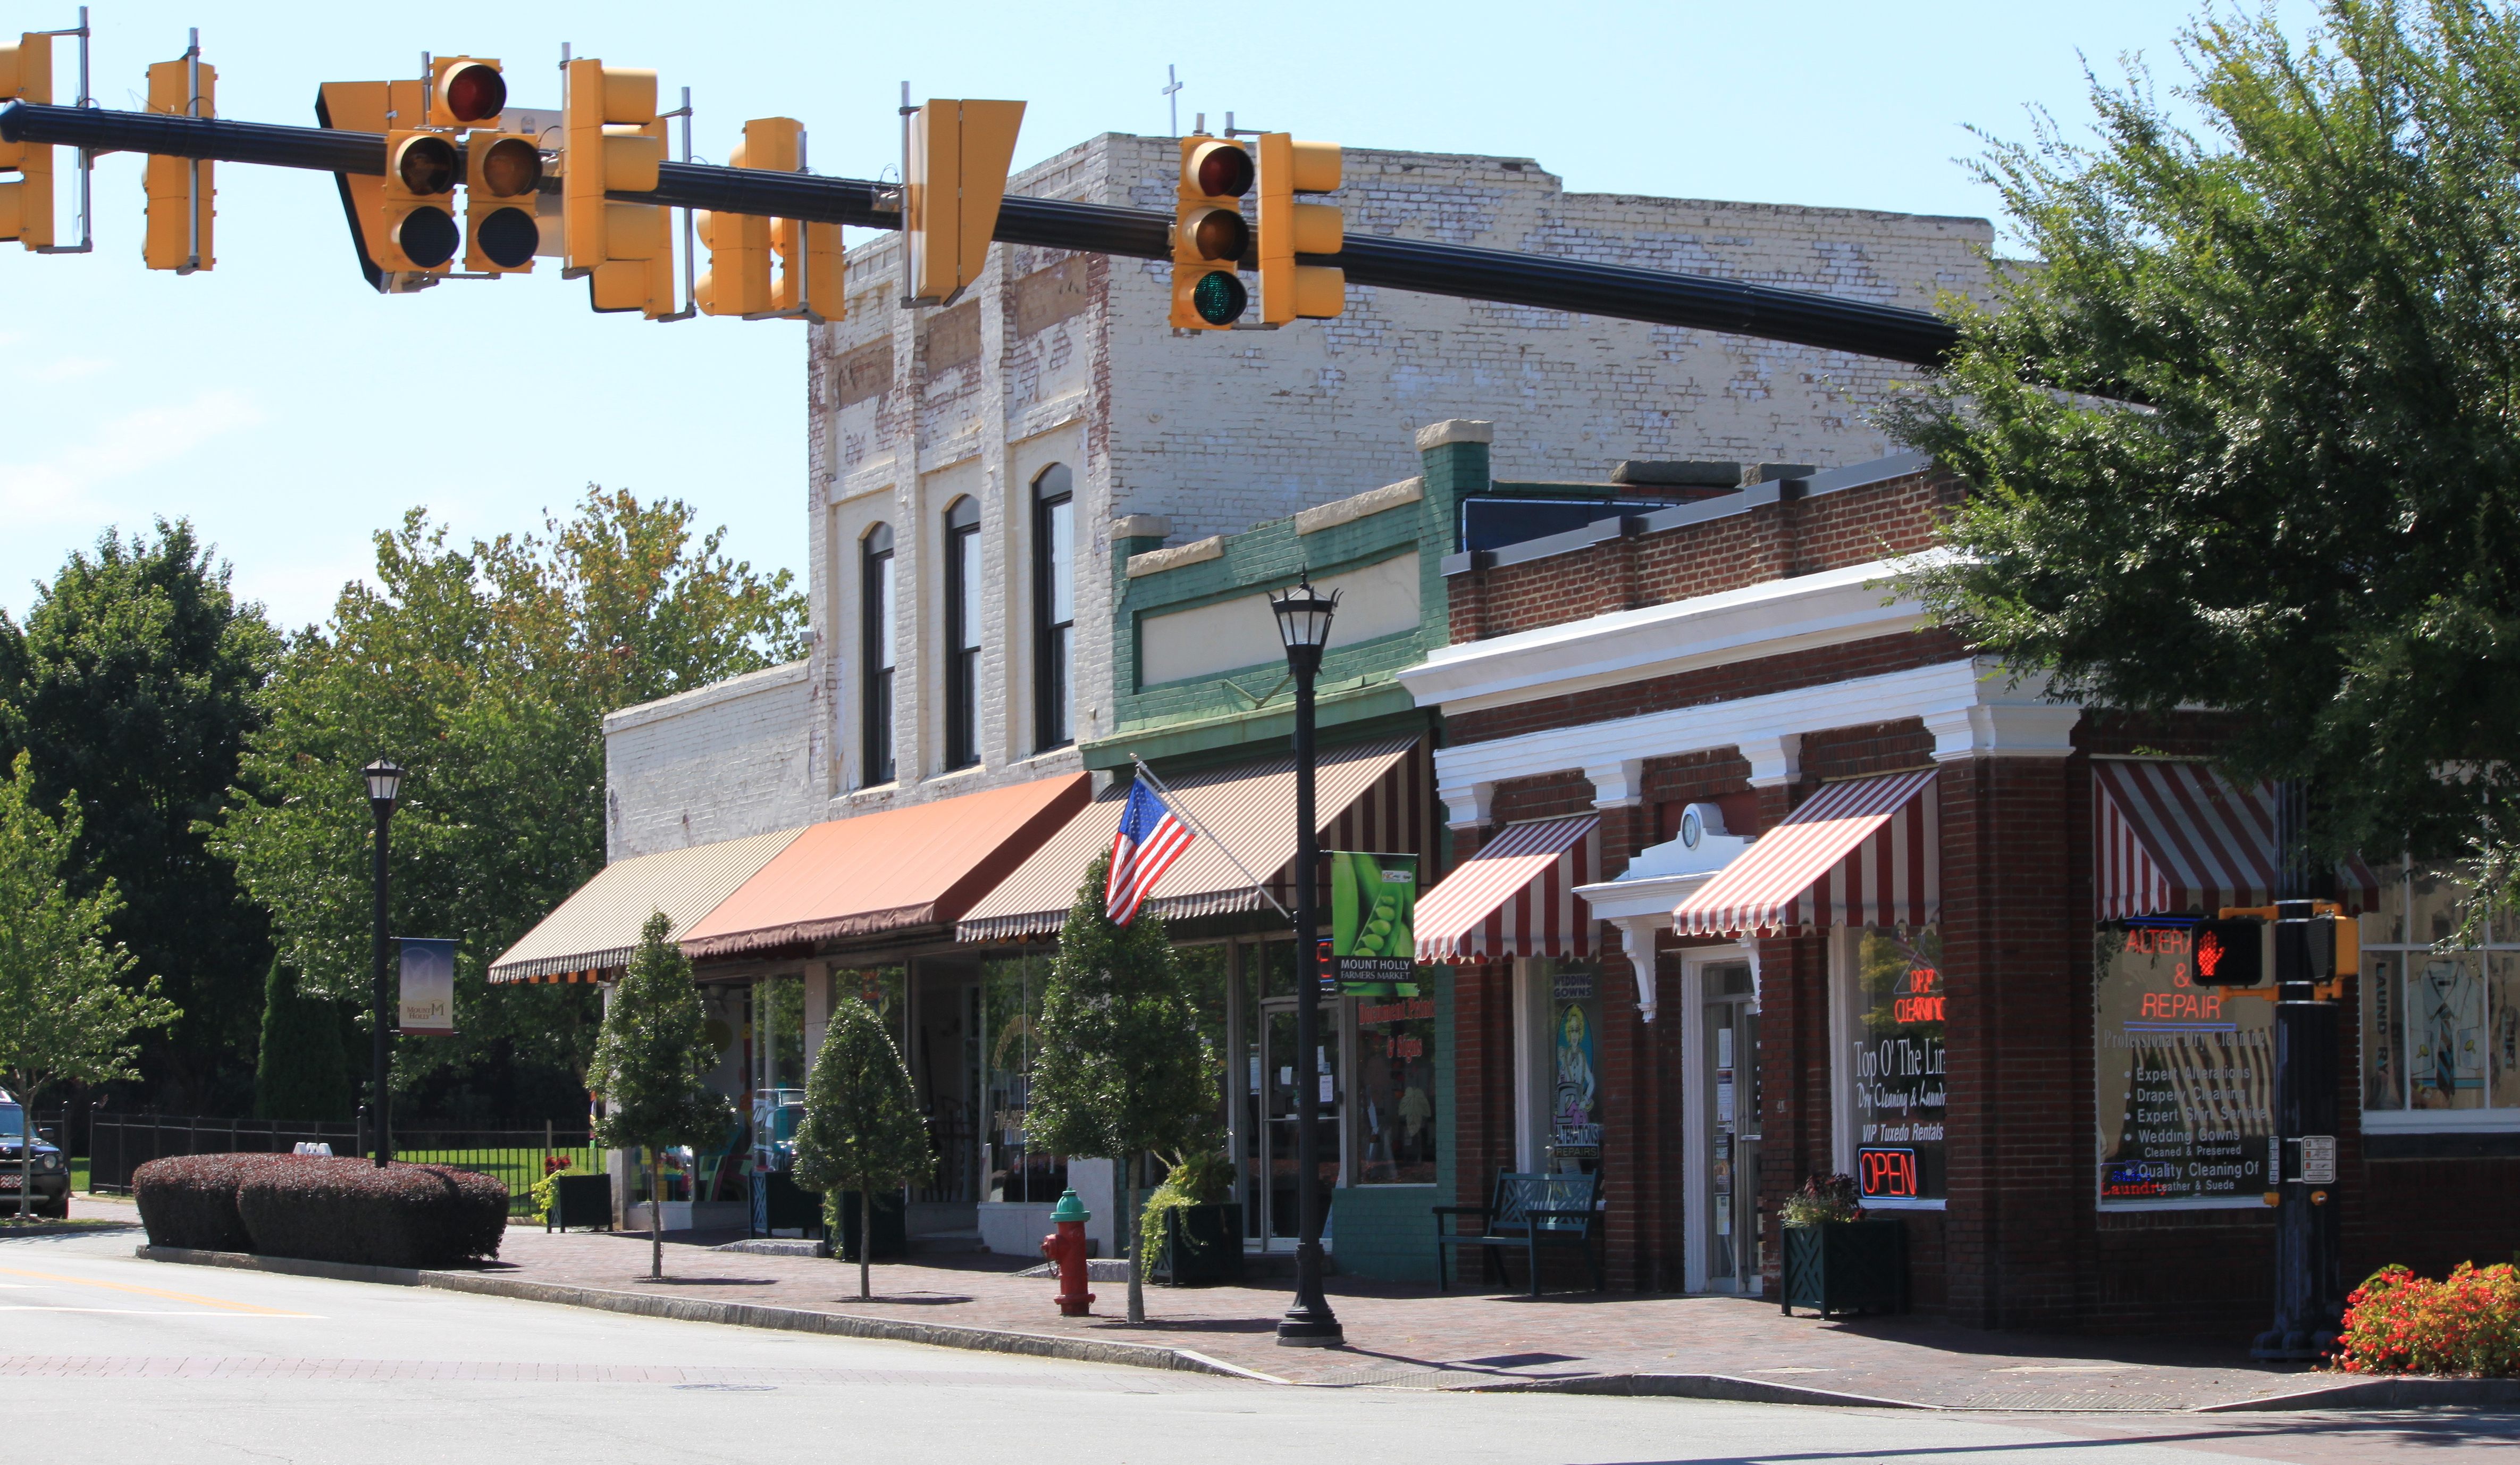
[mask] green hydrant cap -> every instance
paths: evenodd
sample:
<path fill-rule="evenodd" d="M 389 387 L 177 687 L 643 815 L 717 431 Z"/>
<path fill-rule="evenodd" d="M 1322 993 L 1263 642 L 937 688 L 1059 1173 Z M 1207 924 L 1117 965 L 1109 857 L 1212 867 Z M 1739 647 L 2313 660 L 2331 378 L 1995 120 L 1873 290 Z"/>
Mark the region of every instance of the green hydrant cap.
<path fill-rule="evenodd" d="M 1074 1221 L 1082 1223 L 1091 1219 L 1090 1213 L 1084 1207 L 1073 1189 L 1067 1189 L 1063 1193 L 1050 1216 L 1054 1223 Z"/>

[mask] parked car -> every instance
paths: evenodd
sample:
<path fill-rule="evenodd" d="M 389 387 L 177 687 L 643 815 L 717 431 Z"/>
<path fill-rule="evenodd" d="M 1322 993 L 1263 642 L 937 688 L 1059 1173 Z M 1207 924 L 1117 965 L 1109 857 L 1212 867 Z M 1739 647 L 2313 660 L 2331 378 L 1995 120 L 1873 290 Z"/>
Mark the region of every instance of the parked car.
<path fill-rule="evenodd" d="M 23 1203 L 20 1189 L 28 1176 L 21 1147 L 24 1135 L 22 1111 L 6 1090 L 0 1090 L 0 1213 L 15 1214 L 26 1212 L 61 1219 L 68 1215 L 69 1167 L 66 1155 L 39 1130 L 34 1136 L 32 1166 L 32 1205 Z"/>

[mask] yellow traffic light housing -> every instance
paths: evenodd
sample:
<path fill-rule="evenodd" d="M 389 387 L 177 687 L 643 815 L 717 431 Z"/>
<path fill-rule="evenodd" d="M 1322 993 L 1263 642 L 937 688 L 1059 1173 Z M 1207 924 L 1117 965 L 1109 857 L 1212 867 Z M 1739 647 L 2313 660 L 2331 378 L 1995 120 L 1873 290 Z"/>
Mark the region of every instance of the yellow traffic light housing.
<path fill-rule="evenodd" d="M 1259 139 L 1258 252 L 1263 322 L 1282 325 L 1300 318 L 1330 318 L 1341 314 L 1344 302 L 1344 271 L 1335 267 L 1298 264 L 1298 255 L 1335 255 L 1343 249 L 1343 213 L 1337 206 L 1296 203 L 1296 194 L 1335 192 L 1341 185 L 1343 155 L 1337 144 L 1296 140 L 1286 133 L 1263 133 Z"/>
<path fill-rule="evenodd" d="M 459 179 L 459 153 L 453 138 L 435 131 L 393 130 L 386 133 L 386 162 L 379 237 L 370 242 L 380 265 L 389 272 L 441 273 L 448 268 L 463 242 L 453 214 L 453 191 Z"/>
<path fill-rule="evenodd" d="M 147 198 L 144 259 L 148 268 L 189 273 L 213 268 L 214 164 L 207 160 L 150 155 L 145 161 L 144 180 Z M 180 59 L 148 67 L 148 110 L 153 113 L 202 117 L 214 116 L 215 69 L 202 62 L 197 43 Z"/>
<path fill-rule="evenodd" d="M 474 273 L 497 274 L 529 271 L 541 238 L 535 206 L 543 171 L 540 152 L 533 137 L 475 130 L 466 139 L 466 269 Z"/>
<path fill-rule="evenodd" d="M 1001 206 L 1025 104 L 1017 101 L 930 99 L 912 115 L 905 159 L 905 247 L 909 249 L 909 297 L 921 302 L 945 302 L 979 278 Z"/>
<path fill-rule="evenodd" d="M 1180 167 L 1172 253 L 1173 261 L 1171 322 L 1177 328 L 1205 330 L 1228 329 L 1244 313 L 1249 298 L 1236 271 L 1251 241 L 1251 233 L 1239 210 L 1238 201 L 1251 189 L 1256 174 L 1249 152 L 1232 141 L 1196 134 L 1180 140 Z"/>
<path fill-rule="evenodd" d="M 765 217 L 700 211 L 694 217 L 698 236 L 709 252 L 708 268 L 699 275 L 694 288 L 695 303 L 704 314 L 752 317 L 772 310 L 771 258 L 771 220 Z M 730 165 L 741 168 L 769 168 L 775 163 L 776 134 L 769 124 L 788 119 L 757 119 L 744 124 L 744 138 L 728 160 Z M 756 146 L 756 128 L 763 134 Z"/>
<path fill-rule="evenodd" d="M 435 129 L 496 129 L 506 103 L 507 89 L 499 61 L 466 57 L 432 58 L 427 124 Z"/>
<path fill-rule="evenodd" d="M 562 176 L 565 276 L 589 278 L 592 306 L 598 311 L 641 311 L 652 319 L 673 313 L 672 246 L 666 207 L 608 202 L 608 191 L 650 193 L 656 188 L 665 149 L 664 127 L 656 109 L 657 82 L 654 70 L 609 67 L 597 60 L 572 60 L 567 64 Z"/>
<path fill-rule="evenodd" d="M 17 178 L 0 183 L 0 241 L 17 240 L 32 251 L 52 247 L 55 238 L 52 149 L 48 145 L 0 142 L 0 170 L 15 170 Z M 18 100 L 40 105 L 52 103 L 52 39 L 48 34 L 25 33 L 16 45 L 0 46 L 0 104 Z"/>

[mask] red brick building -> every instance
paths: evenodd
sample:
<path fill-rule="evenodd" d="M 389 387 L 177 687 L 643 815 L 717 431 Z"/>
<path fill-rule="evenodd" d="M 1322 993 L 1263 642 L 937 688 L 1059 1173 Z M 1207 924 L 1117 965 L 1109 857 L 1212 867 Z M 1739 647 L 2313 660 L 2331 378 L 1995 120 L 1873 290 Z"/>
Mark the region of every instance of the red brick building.
<path fill-rule="evenodd" d="M 1443 715 L 1435 774 L 1454 839 L 1455 873 L 1421 904 L 1420 958 L 1453 960 L 1458 1186 L 1476 1205 L 1497 1170 L 1598 1169 L 1612 1287 L 1767 1293 L 1778 1286 L 1778 1206 L 1810 1173 L 1859 1174 L 1871 1212 L 1905 1221 L 1914 1309 L 1984 1328 L 2254 1332 L 2270 1315 L 2272 1213 L 2264 1200 L 2272 1003 L 2215 999 L 2191 980 L 2184 954 L 2101 922 L 2263 900 L 2273 863 L 2267 799 L 2214 774 L 2211 714 L 2154 726 L 2050 700 L 1936 628 L 1884 582 L 1899 559 L 1923 552 L 1963 486 L 1912 456 L 1709 492 L 1697 502 L 1446 560 L 1452 644 L 1401 675 L 1418 705 Z M 2363 917 L 2334 1202 L 2345 1209 L 2348 1279 L 2392 1259 L 2433 1269 L 2520 1247 L 2520 949 L 2432 953 L 2456 892 L 2443 880 L 2357 863 L 2340 871 L 2340 896 Z M 1485 425 L 1458 424 L 1426 467 L 1467 488 L 1486 478 Z"/>

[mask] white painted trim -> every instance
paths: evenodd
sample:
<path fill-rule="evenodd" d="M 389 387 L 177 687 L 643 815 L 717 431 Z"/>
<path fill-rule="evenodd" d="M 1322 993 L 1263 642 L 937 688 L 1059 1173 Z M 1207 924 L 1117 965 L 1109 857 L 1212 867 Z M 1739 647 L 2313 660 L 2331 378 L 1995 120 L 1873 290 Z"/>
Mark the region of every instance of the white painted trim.
<path fill-rule="evenodd" d="M 1914 562 L 1883 560 L 1796 577 L 1769 580 L 1736 589 L 1437 649 L 1423 663 L 1396 673 L 1419 706 L 1440 705 L 1447 713 L 1461 713 L 1547 697 L 1565 696 L 1651 677 L 1911 631 L 1924 623 L 1923 607 L 1912 599 L 1887 595 L 1881 582 Z"/>
<path fill-rule="evenodd" d="M 1598 809 L 1637 806 L 1643 802 L 1642 793 L 1643 757 L 1618 759 L 1586 767 L 1585 773 L 1595 790 L 1594 806 Z"/>
<path fill-rule="evenodd" d="M 2364 1110 L 2361 1116 L 2361 1126 L 2364 1133 L 2482 1133 L 2520 1131 L 2520 1108 L 2465 1110 Z"/>
<path fill-rule="evenodd" d="M 1297 535 L 1307 535 L 1423 500 L 1423 477 L 1413 478 L 1330 503 L 1297 511 L 1293 518 Z"/>
<path fill-rule="evenodd" d="M 626 707 L 606 715 L 602 728 L 606 736 L 801 682 L 811 673 L 811 659 L 766 667 L 647 703 Z"/>

